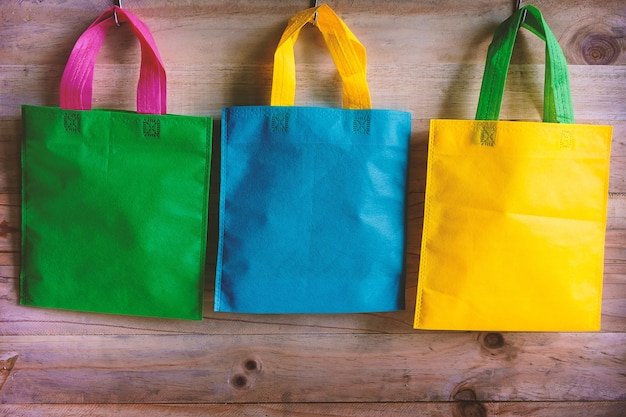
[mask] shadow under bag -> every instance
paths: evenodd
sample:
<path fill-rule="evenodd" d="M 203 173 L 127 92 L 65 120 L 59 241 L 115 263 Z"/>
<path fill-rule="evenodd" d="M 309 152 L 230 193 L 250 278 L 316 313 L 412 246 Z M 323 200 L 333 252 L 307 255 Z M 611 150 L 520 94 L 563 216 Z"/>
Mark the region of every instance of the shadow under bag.
<path fill-rule="evenodd" d="M 24 133 L 22 156 L 23 174 L 21 304 L 34 306 L 95 312 L 191 319 L 202 319 L 212 121 L 208 117 L 166 115 L 166 81 L 164 68 L 148 28 L 128 11 L 115 7 L 104 12 L 80 37 L 71 54 L 61 82 L 60 107 L 22 106 Z M 91 109 L 92 84 L 96 55 L 107 33 L 118 17 L 121 23 L 130 25 L 141 42 L 142 58 L 137 96 L 137 112 Z"/>
<path fill-rule="evenodd" d="M 600 329 L 600 322 L 611 137 L 612 127 L 574 124 L 570 88 L 565 57 L 538 9 L 525 5 L 497 29 L 489 49 L 479 101 L 476 120 L 431 120 L 423 233 L 414 326 L 421 329 L 518 331 L 591 331 Z M 521 24 L 547 43 L 543 122 L 498 121 L 506 76 L 516 36 Z"/>
<path fill-rule="evenodd" d="M 303 11 L 291 18 L 275 54 L 271 106 L 224 108 L 222 134 L 220 218 L 215 310 L 254 313 L 336 313 L 390 311 L 404 308 L 404 233 L 406 177 L 411 121 L 409 113 L 389 110 L 372 110 L 365 75 L 365 49 L 344 24 L 327 5 Z M 293 46 L 302 27 L 316 18 L 316 26 L 322 33 L 342 79 L 343 87 L 343 109 L 293 106 L 295 90 L 295 68 Z"/>

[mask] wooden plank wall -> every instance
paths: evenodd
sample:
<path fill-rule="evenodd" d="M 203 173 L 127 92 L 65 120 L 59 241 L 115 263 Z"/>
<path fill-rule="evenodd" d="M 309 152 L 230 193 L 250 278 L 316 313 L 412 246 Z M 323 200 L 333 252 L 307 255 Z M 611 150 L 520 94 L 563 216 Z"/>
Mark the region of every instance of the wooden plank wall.
<path fill-rule="evenodd" d="M 425 180 L 428 121 L 432 118 L 473 118 L 486 51 L 494 28 L 512 13 L 512 1 L 342 0 L 327 1 L 368 48 L 368 77 L 374 107 L 407 110 L 413 114 L 407 253 L 407 309 L 396 313 L 344 315 L 254 315 L 213 313 L 213 274 L 206 276 L 205 320 L 195 322 L 89 314 L 18 306 L 19 268 L 21 103 L 58 106 L 58 88 L 64 64 L 77 37 L 110 2 L 103 0 L 23 0 L 1 2 L 0 25 L 0 415 L 5 416 L 286 416 L 626 416 L 626 53 L 626 6 L 622 0 L 536 0 L 568 58 L 577 122 L 614 125 L 602 324 L 600 333 L 516 333 L 432 332 L 412 330 Z M 213 116 L 218 139 L 220 109 L 230 105 L 268 105 L 273 50 L 289 17 L 312 3 L 299 0 L 124 0 L 124 5 L 152 28 L 168 73 L 169 113 Z M 127 27 L 113 28 L 98 58 L 94 96 L 96 106 L 133 110 L 139 55 L 138 45 Z M 540 121 L 542 104 L 543 44 L 526 30 L 521 32 L 514 55 L 501 118 Z M 316 29 L 308 27 L 297 44 L 298 82 L 297 104 L 338 106 L 340 83 Z M 209 271 L 213 270 L 215 260 L 218 180 L 214 174 L 211 193 Z"/>

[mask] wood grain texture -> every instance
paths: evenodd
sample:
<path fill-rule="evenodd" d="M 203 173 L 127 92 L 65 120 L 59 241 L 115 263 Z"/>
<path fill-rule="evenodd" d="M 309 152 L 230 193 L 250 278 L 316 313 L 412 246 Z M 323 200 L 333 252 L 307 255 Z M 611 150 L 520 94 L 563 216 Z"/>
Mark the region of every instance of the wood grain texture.
<path fill-rule="evenodd" d="M 497 402 L 456 401 L 452 402 L 424 402 L 402 403 L 326 403 L 304 404 L 281 403 L 245 405 L 232 404 L 120 405 L 99 404 L 89 405 L 16 405 L 0 406 L 0 416 L 40 417 L 44 415 L 48 417 L 108 417 L 121 414 L 126 417 L 199 417 L 209 416 L 222 417 L 283 417 L 287 416 L 308 417 L 359 417 L 363 416 L 378 417 L 413 417 L 417 416 L 440 417 L 484 417 L 488 416 L 511 417 L 527 416 L 538 417 L 551 417 L 565 415 L 569 417 L 623 417 L 626 401 L 560 402 Z"/>
<path fill-rule="evenodd" d="M 613 134 L 601 333 L 500 333 L 416 331 L 412 329 L 423 210 L 429 119 L 434 118 L 474 118 L 486 51 L 495 27 L 510 15 L 514 1 L 485 1 L 327 0 L 368 49 L 368 79 L 374 107 L 411 111 L 413 120 L 408 198 L 406 309 L 395 313 L 330 315 L 254 315 L 213 313 L 213 273 L 206 276 L 205 319 L 199 322 L 103 315 L 19 306 L 21 104 L 58 106 L 60 76 L 76 38 L 111 1 L 26 0 L 3 3 L 0 13 L 0 416 L 248 416 L 573 416 L 626 416 L 626 11 L 622 0 L 584 1 L 535 0 L 560 43 L 568 60 L 576 122 L 613 125 Z M 215 142 L 219 137 L 221 108 L 236 105 L 264 105 L 269 103 L 273 51 L 289 17 L 312 3 L 304 0 L 128 0 L 123 3 L 152 29 L 168 74 L 168 112 L 215 117 Z M 94 86 L 94 107 L 134 110 L 140 50 L 128 27 L 113 28 L 98 55 Z M 541 121 L 543 93 L 543 43 L 527 31 L 521 31 L 514 52 L 502 109 L 502 119 Z M 340 100 L 340 81 L 317 30 L 307 26 L 295 48 L 298 83 L 296 104 L 337 107 Z M 218 163 L 213 165 L 210 204 L 208 271 L 216 266 Z"/>
<path fill-rule="evenodd" d="M 77 336 L 8 336 L 3 338 L 4 348 L 18 358 L 0 394 L 0 403 L 156 403 L 189 402 L 223 403 L 292 402 L 384 402 L 447 401 L 456 398 L 484 401 L 626 400 L 625 356 L 619 352 L 626 342 L 625 333 L 580 334 L 525 334 L 420 332 L 406 335 L 310 334 L 284 335 L 218 335 Z M 24 387 L 37 387 L 34 391 Z"/>

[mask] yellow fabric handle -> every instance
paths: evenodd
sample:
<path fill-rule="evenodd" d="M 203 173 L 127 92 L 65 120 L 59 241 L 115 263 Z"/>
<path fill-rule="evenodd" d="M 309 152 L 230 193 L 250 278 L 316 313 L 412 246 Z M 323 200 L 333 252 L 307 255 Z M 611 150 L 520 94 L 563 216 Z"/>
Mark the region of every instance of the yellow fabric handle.
<path fill-rule="evenodd" d="M 271 101 L 272 106 L 294 106 L 296 81 L 294 47 L 301 29 L 308 23 L 314 23 L 321 32 L 342 80 L 343 109 L 371 109 L 371 101 L 366 78 L 366 50 L 345 24 L 327 4 L 313 8 L 307 9 L 293 16 L 289 21 L 275 52 Z"/>

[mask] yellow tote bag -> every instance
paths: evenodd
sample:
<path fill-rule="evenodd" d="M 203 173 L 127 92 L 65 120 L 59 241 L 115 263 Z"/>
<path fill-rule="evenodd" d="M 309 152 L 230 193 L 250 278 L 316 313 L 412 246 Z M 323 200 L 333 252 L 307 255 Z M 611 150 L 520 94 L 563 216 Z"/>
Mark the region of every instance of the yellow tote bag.
<path fill-rule="evenodd" d="M 592 331 L 600 329 L 600 320 L 611 136 L 612 127 L 574 124 L 570 90 L 565 58 L 556 40 L 536 7 L 524 6 L 497 29 L 487 57 L 476 120 L 432 120 L 430 130 L 424 222 L 414 327 L 420 329 L 519 331 Z M 521 25 L 546 41 L 546 67 L 543 122 L 498 121 L 506 76 L 516 35 Z"/>

